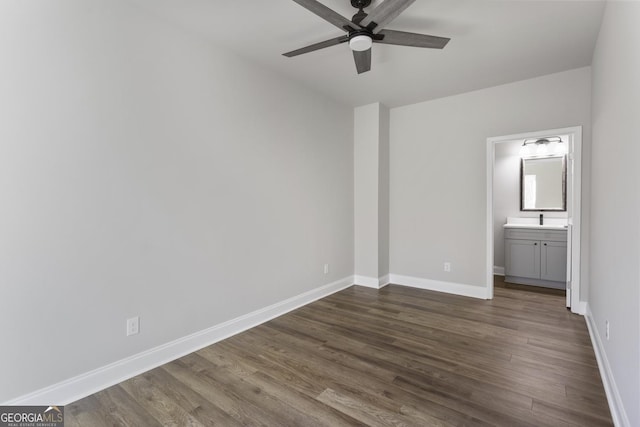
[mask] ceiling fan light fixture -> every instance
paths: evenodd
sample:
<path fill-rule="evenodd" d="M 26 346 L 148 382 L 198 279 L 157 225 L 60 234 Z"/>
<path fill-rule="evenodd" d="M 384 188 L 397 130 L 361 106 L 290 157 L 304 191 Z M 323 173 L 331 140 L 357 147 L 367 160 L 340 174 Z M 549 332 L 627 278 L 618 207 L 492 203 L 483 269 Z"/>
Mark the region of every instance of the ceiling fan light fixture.
<path fill-rule="evenodd" d="M 376 43 L 434 49 L 442 49 L 449 42 L 450 38 L 385 29 L 385 26 L 417 0 L 376 0 L 376 6 L 367 12 L 363 9 L 370 7 L 374 0 L 350 0 L 352 6 L 359 11 L 350 20 L 323 4 L 326 0 L 294 0 L 294 2 L 348 34 L 316 43 L 282 54 L 289 58 L 348 42 L 359 75 L 371 70 L 372 44 Z"/>
<path fill-rule="evenodd" d="M 349 45 L 352 51 L 365 51 L 371 48 L 373 42 L 371 37 L 367 35 L 359 35 L 352 37 L 349 41 Z"/>

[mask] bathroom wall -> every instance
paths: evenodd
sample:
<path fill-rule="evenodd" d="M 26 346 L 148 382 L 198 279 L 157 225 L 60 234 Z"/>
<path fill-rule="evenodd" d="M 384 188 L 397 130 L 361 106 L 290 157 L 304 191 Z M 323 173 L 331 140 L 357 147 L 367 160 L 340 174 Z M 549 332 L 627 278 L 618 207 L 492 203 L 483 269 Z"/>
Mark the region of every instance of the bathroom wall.
<path fill-rule="evenodd" d="M 504 266 L 504 225 L 507 217 L 538 217 L 541 212 L 528 212 L 520 210 L 520 179 L 521 157 L 520 152 L 522 141 L 514 141 L 496 144 L 495 149 L 494 183 L 493 187 L 494 201 L 494 214 L 493 218 L 494 238 L 494 273 L 503 275 Z M 542 212 L 547 218 L 567 218 L 567 212 Z"/>

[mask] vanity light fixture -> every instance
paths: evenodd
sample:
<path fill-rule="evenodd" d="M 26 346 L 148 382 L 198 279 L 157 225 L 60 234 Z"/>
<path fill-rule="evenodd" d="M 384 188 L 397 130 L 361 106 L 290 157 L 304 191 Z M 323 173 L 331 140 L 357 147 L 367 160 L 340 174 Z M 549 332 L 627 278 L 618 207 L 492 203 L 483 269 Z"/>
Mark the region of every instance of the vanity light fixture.
<path fill-rule="evenodd" d="M 561 137 L 557 136 L 550 136 L 541 138 L 525 139 L 521 148 L 521 156 L 539 156 L 559 154 L 567 153 L 566 146 L 559 145 L 564 143 Z"/>

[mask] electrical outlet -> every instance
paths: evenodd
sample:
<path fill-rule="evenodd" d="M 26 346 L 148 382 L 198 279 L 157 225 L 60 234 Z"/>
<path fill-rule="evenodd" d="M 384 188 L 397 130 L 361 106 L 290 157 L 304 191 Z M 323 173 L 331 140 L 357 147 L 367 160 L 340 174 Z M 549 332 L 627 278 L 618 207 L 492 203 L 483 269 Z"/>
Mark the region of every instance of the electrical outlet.
<path fill-rule="evenodd" d="M 605 334 L 606 340 L 609 340 L 610 336 L 610 324 L 608 320 L 606 320 L 605 323 Z"/>
<path fill-rule="evenodd" d="M 139 316 L 138 316 L 128 319 L 127 320 L 127 326 L 126 335 L 129 336 L 134 335 L 139 333 L 139 320 L 140 320 Z"/>
<path fill-rule="evenodd" d="M 444 271 L 447 272 L 451 272 L 451 263 L 449 262 L 445 262 L 444 265 Z"/>
<path fill-rule="evenodd" d="M 324 264 L 324 274 L 328 274 L 329 272 L 329 264 Z"/>

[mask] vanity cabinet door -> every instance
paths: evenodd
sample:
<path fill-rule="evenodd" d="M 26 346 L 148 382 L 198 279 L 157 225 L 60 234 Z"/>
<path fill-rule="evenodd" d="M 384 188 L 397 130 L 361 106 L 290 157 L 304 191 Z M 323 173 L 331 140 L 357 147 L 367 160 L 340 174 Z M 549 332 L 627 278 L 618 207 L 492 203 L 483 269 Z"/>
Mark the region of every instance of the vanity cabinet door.
<path fill-rule="evenodd" d="M 505 274 L 508 276 L 514 276 L 526 278 L 531 278 L 540 279 L 540 242 L 531 240 L 505 239 Z"/>
<path fill-rule="evenodd" d="M 567 273 L 567 246 L 566 242 L 548 241 L 541 241 L 541 263 L 540 278 L 546 280 L 562 282 L 566 281 Z"/>

